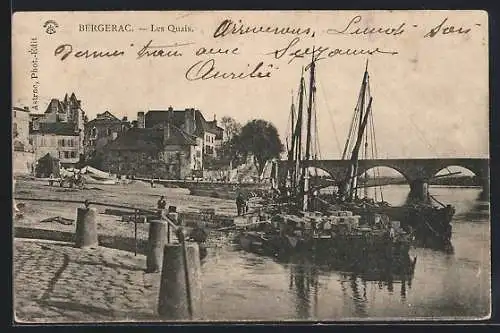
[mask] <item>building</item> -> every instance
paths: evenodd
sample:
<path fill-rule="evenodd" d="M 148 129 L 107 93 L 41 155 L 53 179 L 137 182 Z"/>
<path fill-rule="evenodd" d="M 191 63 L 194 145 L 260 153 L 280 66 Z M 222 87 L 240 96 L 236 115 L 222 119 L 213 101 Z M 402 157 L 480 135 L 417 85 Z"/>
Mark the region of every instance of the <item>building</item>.
<path fill-rule="evenodd" d="M 36 161 L 48 153 L 53 157 L 59 158 L 62 166 L 68 167 L 75 166 L 80 160 L 83 154 L 85 114 L 81 107 L 81 101 L 77 99 L 73 92 L 69 98 L 67 93 L 62 101 L 54 98 L 50 101 L 44 114 L 30 114 L 29 139 L 34 151 Z"/>
<path fill-rule="evenodd" d="M 103 170 L 122 175 L 131 175 L 144 178 L 155 177 L 166 179 L 184 179 L 191 176 L 196 167 L 202 167 L 198 159 L 199 153 L 197 138 L 180 128 L 167 123 L 148 128 L 138 127 L 130 129 L 102 148 L 99 153 Z"/>
<path fill-rule="evenodd" d="M 123 133 L 129 129 L 130 129 L 131 125 L 126 116 L 121 120 L 108 111 L 103 113 L 97 114 L 96 118 L 87 122 L 84 129 L 84 138 L 85 156 L 89 157 L 93 155 L 95 151 L 99 150 L 110 142 L 114 140 Z"/>
<path fill-rule="evenodd" d="M 19 107 L 12 107 L 12 156 L 13 164 L 12 168 L 14 174 L 31 174 L 34 169 L 34 165 L 35 157 L 32 146 L 29 142 L 29 132 L 30 112 L 28 107 L 21 108 Z"/>
<path fill-rule="evenodd" d="M 32 151 L 32 147 L 29 143 L 29 134 L 30 112 L 28 107 L 21 108 L 19 107 L 12 107 L 13 114 L 12 123 L 13 147 L 15 151 Z"/>
<path fill-rule="evenodd" d="M 69 167 L 75 166 L 80 160 L 80 154 L 83 153 L 80 143 L 80 136 L 71 123 L 40 123 L 36 130 L 32 129 L 30 132 L 30 139 L 35 151 L 35 159 L 38 160 L 47 154 L 47 153 L 60 160 L 62 166 Z"/>
<path fill-rule="evenodd" d="M 213 156 L 216 157 L 219 155 L 219 151 L 222 145 L 224 137 L 224 130 L 223 128 L 218 126 L 217 123 L 216 117 L 214 114 L 214 119 L 211 121 L 207 121 L 207 127 L 211 129 L 209 130 L 216 133 L 215 134 L 213 145 L 213 148 L 214 152 Z"/>
<path fill-rule="evenodd" d="M 223 129 L 217 125 L 216 118 L 212 121 L 206 121 L 201 111 L 193 108 L 189 108 L 182 110 L 174 110 L 171 106 L 166 110 L 151 110 L 146 113 L 139 111 L 137 121 L 138 127 L 149 128 L 162 124 L 169 123 L 176 127 L 181 129 L 187 133 L 200 139 L 202 150 L 202 156 L 216 157 L 222 141 L 223 135 Z"/>

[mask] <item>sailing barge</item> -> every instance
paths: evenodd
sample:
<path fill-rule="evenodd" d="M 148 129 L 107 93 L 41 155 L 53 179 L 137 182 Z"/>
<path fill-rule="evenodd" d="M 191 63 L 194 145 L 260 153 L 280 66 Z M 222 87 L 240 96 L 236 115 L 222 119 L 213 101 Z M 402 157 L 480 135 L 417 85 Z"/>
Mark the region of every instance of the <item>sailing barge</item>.
<path fill-rule="evenodd" d="M 391 206 L 383 200 L 382 183 L 374 188 L 375 200 L 368 196 L 368 185 L 361 184 L 360 177 L 366 180 L 369 176 L 368 171 L 360 172 L 358 165 L 359 159 L 378 158 L 374 123 L 372 110 L 373 98 L 370 92 L 369 76 L 367 63 L 363 77 L 357 103 L 341 159 L 350 161 L 343 177 L 325 182 L 315 184 L 311 179 L 311 169 L 303 167 L 311 157 L 311 124 L 313 105 L 315 98 L 315 66 L 314 61 L 310 64 L 309 105 L 307 111 L 307 124 L 305 154 L 303 159 L 302 146 L 302 137 L 303 109 L 305 85 L 302 77 L 299 92 L 299 102 L 296 120 L 293 102 L 291 111 L 292 119 L 292 136 L 288 153 L 288 161 L 295 165 L 287 171 L 286 184 L 280 184 L 280 190 L 279 201 L 294 201 L 300 205 L 301 201 L 306 205 L 314 205 L 316 209 L 325 213 L 333 207 L 338 210 L 347 210 L 364 217 L 369 217 L 374 214 L 384 214 L 393 220 L 400 221 L 403 229 L 414 234 L 418 245 L 452 251 L 451 241 L 452 231 L 451 222 L 456 209 L 450 205 L 440 204 L 441 208 L 432 204 L 431 196 L 427 202 L 411 202 L 398 207 Z M 338 190 L 332 194 L 323 193 L 322 189 L 334 185 Z M 373 172 L 374 177 L 380 176 L 377 167 Z M 380 195 L 377 199 L 377 187 Z M 278 178 L 275 183 L 280 183 Z M 321 180 L 316 177 L 316 181 Z"/>
<path fill-rule="evenodd" d="M 243 250 L 286 260 L 293 256 L 301 255 L 312 259 L 317 263 L 338 267 L 348 271 L 362 272 L 385 271 L 389 267 L 396 274 L 405 274 L 414 267 L 416 258 L 410 259 L 409 252 L 413 236 L 402 229 L 397 221 L 390 222 L 384 215 L 373 215 L 373 221 L 365 220 L 349 211 L 331 211 L 328 216 L 317 212 L 306 213 L 302 216 L 293 214 L 278 214 L 259 222 L 250 224 L 246 229 L 238 235 L 238 241 Z"/>
<path fill-rule="evenodd" d="M 306 125 L 304 129 L 302 124 L 305 89 L 305 81 L 303 75 L 300 82 L 298 111 L 296 123 L 292 118 L 293 127 L 291 145 L 288 152 L 290 160 L 294 166 L 289 170 L 286 187 L 280 191 L 275 188 L 275 204 L 263 209 L 257 216 L 249 217 L 254 221 L 246 225 L 237 238 L 243 249 L 282 258 L 292 255 L 300 254 L 312 257 L 317 261 L 333 264 L 338 264 L 350 270 L 359 272 L 374 266 L 381 268 L 390 266 L 399 267 L 403 270 L 408 269 L 416 262 L 410 259 L 409 250 L 414 236 L 402 229 L 399 222 L 390 220 L 383 214 L 370 213 L 362 215 L 354 215 L 352 210 L 330 207 L 322 212 L 316 211 L 312 201 L 314 188 L 310 183 L 310 172 L 307 166 L 313 152 L 311 125 L 315 92 L 315 64 L 314 58 L 309 67 L 310 75 Z M 306 136 L 304 154 L 302 154 L 302 136 L 305 128 Z M 354 149 L 353 162 L 358 158 Z M 294 112 L 292 103 L 292 116 Z"/>

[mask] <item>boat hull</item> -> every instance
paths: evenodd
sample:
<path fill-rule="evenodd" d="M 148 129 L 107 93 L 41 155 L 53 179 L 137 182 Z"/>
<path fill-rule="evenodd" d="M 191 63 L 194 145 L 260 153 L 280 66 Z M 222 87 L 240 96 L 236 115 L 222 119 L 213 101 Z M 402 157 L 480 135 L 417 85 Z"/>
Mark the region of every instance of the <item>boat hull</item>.
<path fill-rule="evenodd" d="M 415 237 L 415 242 L 417 246 L 427 247 L 452 252 L 453 248 L 451 243 L 452 231 L 451 223 L 454 212 L 444 208 L 400 206 L 401 207 L 350 207 L 354 214 L 365 216 L 369 216 L 375 214 L 385 214 L 392 220 L 400 221 L 401 225 L 404 229 L 411 229 L 412 233 Z"/>
<path fill-rule="evenodd" d="M 361 273 L 367 273 L 391 271 L 391 274 L 407 274 L 411 268 L 412 259 L 409 254 L 410 242 L 406 240 L 402 241 L 393 240 L 386 236 L 374 237 L 369 237 L 362 235 L 339 235 L 334 237 L 324 238 L 318 237 L 302 238 L 291 236 L 270 235 L 260 232 L 242 232 L 238 238 L 240 247 L 246 251 L 286 260 L 299 255 L 311 259 L 315 262 L 333 267 L 340 270 L 353 271 Z"/>

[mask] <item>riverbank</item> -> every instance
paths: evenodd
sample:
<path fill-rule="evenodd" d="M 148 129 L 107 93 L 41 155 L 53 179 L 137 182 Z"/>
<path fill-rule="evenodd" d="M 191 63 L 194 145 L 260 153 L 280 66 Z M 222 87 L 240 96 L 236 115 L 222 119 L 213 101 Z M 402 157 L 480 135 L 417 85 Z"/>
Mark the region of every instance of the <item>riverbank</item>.
<path fill-rule="evenodd" d="M 96 206 L 98 211 L 97 224 L 100 245 L 96 250 L 75 249 L 73 238 L 76 226 L 76 210 L 82 204 L 72 203 L 17 200 L 17 205 L 22 206 L 21 213 L 13 220 L 14 242 L 14 308 L 16 320 L 20 322 L 37 322 L 66 323 L 71 322 L 144 321 L 159 320 L 156 313 L 160 273 L 145 274 L 149 223 L 137 223 L 137 241 L 136 242 L 134 223 L 124 222 L 117 216 L 105 214 L 106 207 Z M 234 214 L 233 201 L 194 197 L 179 189 L 153 188 L 141 182 L 124 185 L 89 185 L 83 190 L 48 186 L 44 181 L 17 179 L 14 196 L 35 199 L 88 200 L 112 204 L 128 205 L 145 209 L 154 209 L 160 196 L 166 196 L 168 205 L 175 205 L 180 212 L 198 211 L 202 208 L 213 208 L 219 214 Z"/>
<path fill-rule="evenodd" d="M 72 243 L 19 239 L 15 238 L 14 243 L 13 271 L 14 285 L 14 311 L 16 321 L 20 323 L 59 323 L 125 321 L 150 321 L 156 319 L 156 302 L 158 295 L 158 288 L 155 279 L 159 279 L 159 273 L 148 274 L 144 272 L 146 258 L 142 255 L 135 256 L 128 252 L 105 248 L 100 248 L 89 250 L 75 248 Z"/>

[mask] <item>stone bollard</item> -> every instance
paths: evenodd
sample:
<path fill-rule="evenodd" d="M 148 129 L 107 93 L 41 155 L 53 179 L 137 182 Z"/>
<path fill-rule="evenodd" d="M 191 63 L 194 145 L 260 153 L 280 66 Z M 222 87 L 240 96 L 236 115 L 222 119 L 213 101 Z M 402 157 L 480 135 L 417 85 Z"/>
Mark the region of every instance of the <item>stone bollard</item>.
<path fill-rule="evenodd" d="M 95 208 L 77 208 L 76 232 L 75 233 L 75 243 L 76 247 L 83 248 L 90 247 L 94 247 L 98 246 L 98 242 L 97 225 L 96 220 L 97 212 Z"/>
<path fill-rule="evenodd" d="M 160 272 L 163 259 L 163 250 L 166 240 L 167 222 L 160 220 L 151 220 L 149 228 L 148 244 L 147 255 L 147 265 L 146 272 Z"/>
<path fill-rule="evenodd" d="M 179 214 L 176 212 L 171 212 L 169 208 L 169 211 L 167 215 L 168 219 L 178 226 L 182 226 L 182 221 L 179 221 Z M 167 235 L 168 243 L 172 242 L 171 241 L 171 237 L 172 229 L 170 225 L 169 225 L 167 229 Z"/>
<path fill-rule="evenodd" d="M 197 243 L 186 242 L 186 255 L 189 289 L 188 293 L 186 286 L 186 274 L 184 266 L 183 249 L 181 244 L 167 244 L 164 248 L 163 265 L 160 283 L 158 313 L 161 318 L 171 320 L 190 320 L 201 319 L 202 314 L 201 303 L 201 267 L 199 253 L 199 248 Z M 190 316 L 189 309 L 190 304 L 191 308 L 192 317 Z M 188 294 L 190 298 L 190 303 L 188 303 Z"/>

